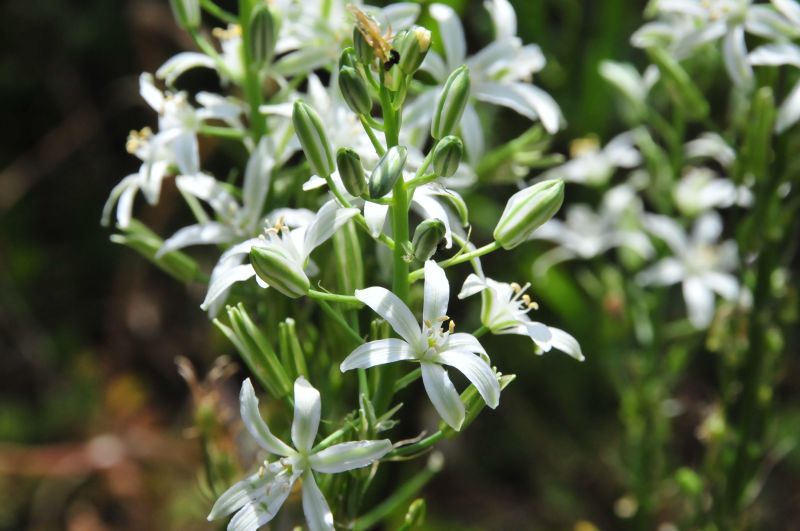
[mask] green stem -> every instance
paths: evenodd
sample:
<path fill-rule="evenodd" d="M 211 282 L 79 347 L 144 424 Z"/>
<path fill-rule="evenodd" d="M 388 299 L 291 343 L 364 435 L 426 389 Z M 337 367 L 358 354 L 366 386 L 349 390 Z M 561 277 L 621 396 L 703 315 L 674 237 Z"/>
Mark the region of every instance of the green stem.
<path fill-rule="evenodd" d="M 240 0 L 240 24 L 243 34 L 243 45 L 241 49 L 245 74 L 244 85 L 244 90 L 247 102 L 250 108 L 250 127 L 253 140 L 257 143 L 266 132 L 266 118 L 260 111 L 260 107 L 263 102 L 263 98 L 260 73 L 256 68 L 250 56 L 250 50 L 249 43 L 250 39 L 249 30 L 249 22 L 251 9 L 245 8 L 245 4 L 248 4 L 247 0 Z"/>
<path fill-rule="evenodd" d="M 359 212 L 354 218 L 359 227 L 372 237 L 385 244 L 389 248 L 393 250 L 395 246 L 394 240 L 381 232 L 376 238 L 372 233 L 363 215 Z M 352 204 L 349 201 L 336 186 L 331 176 L 326 176 L 325 178 L 331 192 L 342 207 L 347 208 L 353 208 Z"/>
<path fill-rule="evenodd" d="M 473 259 L 500 249 L 501 245 L 495 241 L 473 251 L 459 254 L 449 259 L 439 262 L 439 265 L 443 268 L 445 268 L 472 260 Z M 422 268 L 413 272 L 408 275 L 409 282 L 413 282 L 420 279 L 424 275 L 424 271 Z"/>
<path fill-rule="evenodd" d="M 344 303 L 351 303 L 360 305 L 361 303 L 356 297 L 349 295 L 331 293 L 310 289 L 308 292 L 308 296 L 319 301 L 326 301 Z"/>
<path fill-rule="evenodd" d="M 421 377 L 421 367 L 413 370 L 404 376 L 395 381 L 394 386 L 393 393 L 396 393 L 403 389 Z"/>
<path fill-rule="evenodd" d="M 375 133 L 372 128 L 363 115 L 360 115 L 359 117 L 363 127 L 373 146 L 376 152 L 379 156 L 383 156 L 386 150 L 377 137 Z"/>
<path fill-rule="evenodd" d="M 359 345 L 364 342 L 363 338 L 345 321 L 341 314 L 337 312 L 323 299 L 316 299 L 320 307 L 333 321 L 337 323 L 344 332 Z"/>
<path fill-rule="evenodd" d="M 478 338 L 486 334 L 489 330 L 485 325 L 482 325 L 482 326 L 475 330 L 472 334 L 474 337 Z"/>
<path fill-rule="evenodd" d="M 205 11 L 220 20 L 228 24 L 237 24 L 238 20 L 235 15 L 219 7 L 211 0 L 200 0 L 200 4 Z"/>
<path fill-rule="evenodd" d="M 208 136 L 230 139 L 240 140 L 245 137 L 245 133 L 241 130 L 228 127 L 224 127 L 207 125 L 203 125 L 198 129 L 198 133 Z"/>
<path fill-rule="evenodd" d="M 413 444 L 412 444 L 398 448 L 388 453 L 384 459 L 390 459 L 396 457 L 402 457 L 417 454 L 428 449 L 445 437 L 445 433 L 440 430 L 433 434 Z"/>
<path fill-rule="evenodd" d="M 425 468 L 416 474 L 406 482 L 389 497 L 369 512 L 355 521 L 352 527 L 353 531 L 364 531 L 373 527 L 395 511 L 400 507 L 407 504 L 435 475 L 441 468 L 441 463 L 429 463 Z"/>

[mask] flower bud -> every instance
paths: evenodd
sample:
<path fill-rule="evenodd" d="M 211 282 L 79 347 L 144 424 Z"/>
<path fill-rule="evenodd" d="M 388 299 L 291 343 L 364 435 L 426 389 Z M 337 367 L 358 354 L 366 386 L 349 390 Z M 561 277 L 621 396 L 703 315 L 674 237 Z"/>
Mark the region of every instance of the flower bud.
<path fill-rule="evenodd" d="M 360 30 L 355 26 L 353 33 L 353 48 L 355 52 L 355 55 L 359 61 L 365 65 L 369 65 L 372 63 L 374 56 L 374 50 L 367 42 Z"/>
<path fill-rule="evenodd" d="M 435 173 L 442 177 L 450 177 L 457 171 L 463 154 L 463 144 L 460 138 L 452 135 L 448 135 L 439 142 L 434 150 L 433 159 L 433 165 Z"/>
<path fill-rule="evenodd" d="M 470 82 L 469 71 L 466 65 L 462 65 L 450 74 L 438 98 L 431 128 L 431 134 L 434 139 L 440 139 L 449 134 L 458 126 L 470 94 Z"/>
<path fill-rule="evenodd" d="M 540 182 L 516 193 L 509 199 L 504 211 L 494 231 L 494 239 L 505 249 L 511 249 L 526 241 L 532 233 L 536 229 L 552 217 L 558 210 L 563 202 L 564 194 L 564 182 L 558 178 Z"/>
<path fill-rule="evenodd" d="M 367 182 L 365 176 L 360 157 L 355 151 L 349 148 L 341 148 L 337 151 L 336 158 L 336 162 L 340 177 L 346 190 L 352 195 L 356 197 L 361 196 L 366 189 Z"/>
<path fill-rule="evenodd" d="M 298 298 L 308 293 L 310 286 L 310 281 L 296 261 L 287 256 L 281 249 L 273 246 L 253 247 L 250 252 L 250 262 L 259 277 L 273 288 L 291 298 Z"/>
<path fill-rule="evenodd" d="M 431 32 L 423 27 L 415 26 L 410 29 L 401 31 L 395 37 L 392 44 L 394 48 L 400 54 L 399 66 L 402 71 L 409 76 L 414 74 L 421 65 L 430 47 L 431 41 Z"/>
<path fill-rule="evenodd" d="M 353 47 L 346 47 L 342 52 L 340 56 L 338 65 L 339 69 L 340 69 L 346 66 L 351 67 L 355 69 L 358 63 L 358 59 L 354 50 Z"/>
<path fill-rule="evenodd" d="M 278 36 L 278 21 L 272 11 L 264 4 L 259 4 L 259 6 L 252 12 L 247 35 L 248 39 L 248 47 L 251 60 L 260 68 L 272 60 L 274 54 Z"/>
<path fill-rule="evenodd" d="M 402 146 L 394 146 L 387 151 L 380 160 L 370 176 L 368 184 L 369 192 L 369 197 L 376 199 L 384 196 L 390 192 L 401 175 L 404 168 L 407 156 L 407 149 Z"/>
<path fill-rule="evenodd" d="M 201 13 L 199 0 L 170 0 L 170 5 L 174 17 L 177 23 L 183 28 L 187 30 L 197 29 L 200 25 L 201 21 Z"/>
<path fill-rule="evenodd" d="M 334 164 L 326 134 L 319 115 L 308 105 L 299 99 L 294 103 L 292 119 L 296 134 L 313 172 L 322 177 L 326 177 L 332 174 L 334 170 Z"/>
<path fill-rule="evenodd" d="M 444 222 L 439 219 L 428 219 L 421 222 L 416 228 L 412 239 L 413 257 L 423 263 L 432 257 L 445 237 L 446 229 Z"/>
<path fill-rule="evenodd" d="M 372 102 L 366 84 L 354 68 L 348 66 L 344 66 L 340 69 L 338 81 L 340 91 L 349 108 L 355 113 L 363 115 L 369 114 L 372 108 Z"/>
<path fill-rule="evenodd" d="M 410 504 L 404 519 L 404 529 L 408 529 L 421 528 L 425 522 L 426 510 L 426 501 L 422 498 L 418 498 Z"/>

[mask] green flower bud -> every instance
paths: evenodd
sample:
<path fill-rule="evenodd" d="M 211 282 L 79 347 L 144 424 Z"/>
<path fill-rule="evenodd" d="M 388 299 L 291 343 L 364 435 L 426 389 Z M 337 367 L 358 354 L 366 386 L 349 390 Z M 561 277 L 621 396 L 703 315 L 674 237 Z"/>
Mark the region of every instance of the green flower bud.
<path fill-rule="evenodd" d="M 431 32 L 423 27 L 415 26 L 410 29 L 401 31 L 395 37 L 392 44 L 394 48 L 400 54 L 399 66 L 402 71 L 409 76 L 414 74 L 421 65 L 430 48 L 431 40 Z"/>
<path fill-rule="evenodd" d="M 494 239 L 505 249 L 511 249 L 526 241 L 537 228 L 554 216 L 562 204 L 564 197 L 564 182 L 558 178 L 540 182 L 516 193 L 509 200 L 494 231 Z"/>
<path fill-rule="evenodd" d="M 292 119 L 296 134 L 313 172 L 322 177 L 326 177 L 332 174 L 334 170 L 334 164 L 326 134 L 319 115 L 308 105 L 300 99 L 294 103 Z"/>
<path fill-rule="evenodd" d="M 252 12 L 247 35 L 248 39 L 248 46 L 250 57 L 255 64 L 260 68 L 272 60 L 275 50 L 278 34 L 278 21 L 272 11 L 264 4 L 259 4 L 259 6 Z"/>
<path fill-rule="evenodd" d="M 438 98 L 431 128 L 431 134 L 434 139 L 440 139 L 449 134 L 458 126 L 470 94 L 470 82 L 469 71 L 467 65 L 462 65 L 450 74 Z"/>
<path fill-rule="evenodd" d="M 422 527 L 425 522 L 426 510 L 426 501 L 422 498 L 418 498 L 410 504 L 404 519 L 403 525 L 405 529 L 411 529 L 419 527 Z"/>
<path fill-rule="evenodd" d="M 444 222 L 438 219 L 428 219 L 421 222 L 416 228 L 412 240 L 413 256 L 417 261 L 424 262 L 432 257 L 445 237 L 446 229 Z"/>
<path fill-rule="evenodd" d="M 338 81 L 339 87 L 342 95 L 349 108 L 355 113 L 364 115 L 369 114 L 372 108 L 372 102 L 366 84 L 354 68 L 345 66 L 340 69 Z"/>
<path fill-rule="evenodd" d="M 357 57 L 353 47 L 346 47 L 342 52 L 340 56 L 338 65 L 339 69 L 340 69 L 346 66 L 349 67 L 356 68 L 358 61 L 358 57 Z"/>
<path fill-rule="evenodd" d="M 336 158 L 336 164 L 342 181 L 346 190 L 352 195 L 356 197 L 361 196 L 366 189 L 367 182 L 360 157 L 355 151 L 349 148 L 341 148 L 337 151 Z"/>
<path fill-rule="evenodd" d="M 389 149 L 380 160 L 370 176 L 368 184 L 369 192 L 369 197 L 376 199 L 384 196 L 390 192 L 401 175 L 407 158 L 407 149 L 402 146 L 396 146 Z"/>
<path fill-rule="evenodd" d="M 452 135 L 448 135 L 439 142 L 434 150 L 433 159 L 433 166 L 436 174 L 443 177 L 450 177 L 457 171 L 463 154 L 463 144 L 460 138 Z"/>
<path fill-rule="evenodd" d="M 310 288 L 310 281 L 301 268 L 297 266 L 296 262 L 285 255 L 283 251 L 276 247 L 253 247 L 250 252 L 250 261 L 258 276 L 273 288 L 291 298 L 297 298 L 307 294 Z"/>
<path fill-rule="evenodd" d="M 374 56 L 374 50 L 367 42 L 360 30 L 355 26 L 353 33 L 353 48 L 355 52 L 355 55 L 360 62 L 365 65 L 369 65 L 372 63 Z"/>
<path fill-rule="evenodd" d="M 170 0 L 170 5 L 174 17 L 179 26 L 187 30 L 197 29 L 200 25 L 201 21 L 201 13 L 199 0 Z"/>

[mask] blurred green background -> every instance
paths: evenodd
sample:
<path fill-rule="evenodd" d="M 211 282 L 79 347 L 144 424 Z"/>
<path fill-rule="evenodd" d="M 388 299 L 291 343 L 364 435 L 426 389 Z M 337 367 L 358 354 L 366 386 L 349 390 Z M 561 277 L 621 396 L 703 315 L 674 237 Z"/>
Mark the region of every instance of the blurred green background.
<path fill-rule="evenodd" d="M 211 502 L 197 486 L 202 457 L 192 430 L 192 403 L 210 398 L 235 415 L 235 396 L 243 371 L 218 369 L 210 380 L 189 387 L 176 368 L 175 357 L 184 356 L 204 376 L 220 355 L 235 353 L 199 310 L 204 287 L 179 285 L 129 250 L 113 245 L 99 222 L 102 205 L 113 185 L 139 165 L 123 148 L 128 131 L 155 123 L 155 116 L 138 96 L 137 75 L 156 69 L 175 52 L 192 46 L 174 24 L 166 0 L 4 0 L 0 8 L 0 99 L 3 103 L 0 149 L 0 530 L 211 529 L 204 519 Z M 429 529 L 575 529 L 626 529 L 624 481 L 618 397 L 602 361 L 622 353 L 628 340 L 613 333 L 619 313 L 610 299 L 598 306 L 576 289 L 567 267 L 538 293 L 552 312 L 540 315 L 543 321 L 574 332 L 589 360 L 581 365 L 560 354 L 537 357 L 521 338 L 486 338 L 489 352 L 505 352 L 503 371 L 520 377 L 503 396 L 503 407 L 484 415 L 464 437 L 443 446 L 448 466 L 428 487 Z M 593 133 L 604 139 L 622 130 L 610 92 L 597 73 L 598 62 L 606 57 L 643 64 L 644 56 L 628 44 L 629 35 L 642 23 L 643 0 L 515 0 L 522 40 L 541 45 L 549 64 L 536 82 L 556 97 L 570 125 L 554 140 L 553 149 L 566 154 L 570 139 Z M 796 462 L 778 465 L 764 497 L 775 529 L 798 529 L 800 493 Z M 712 366 L 700 348 L 681 392 L 688 403 L 706 404 L 713 396 Z M 181 213 L 178 195 L 167 190 L 158 207 L 137 209 L 139 217 L 160 235 L 169 234 Z M 463 13 L 473 52 L 492 36 L 480 1 L 449 2 Z M 691 466 L 700 458 L 692 421 L 678 422 L 674 461 Z M 534 246 L 513 262 L 486 260 L 487 272 L 522 281 L 529 278 Z M 506 137 L 528 127 L 522 119 L 508 111 Z M 502 206 L 469 199 L 487 217 Z M 456 321 L 476 322 L 476 316 L 456 316 Z"/>

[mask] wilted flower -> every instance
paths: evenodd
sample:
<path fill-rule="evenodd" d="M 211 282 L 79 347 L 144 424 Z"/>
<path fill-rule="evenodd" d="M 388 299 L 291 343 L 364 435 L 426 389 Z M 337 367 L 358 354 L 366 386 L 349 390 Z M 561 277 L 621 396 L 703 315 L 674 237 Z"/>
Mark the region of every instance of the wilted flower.
<path fill-rule="evenodd" d="M 237 483 L 223 493 L 213 507 L 207 519 L 213 520 L 236 512 L 227 528 L 232 531 L 254 531 L 272 520 L 280 509 L 298 479 L 302 479 L 302 503 L 307 525 L 311 531 L 334 530 L 334 519 L 330 508 L 315 480 L 314 472 L 327 474 L 343 472 L 371 465 L 392 449 L 390 440 L 377 440 L 344 442 L 319 450 L 313 448 L 320 421 L 321 398 L 319 392 L 301 376 L 294 383 L 294 416 L 291 432 L 293 448 L 274 436 L 260 415 L 257 398 L 249 378 L 244 381 L 240 395 L 240 407 L 242 419 L 248 432 L 265 451 L 281 458 L 271 463 L 266 460 L 256 473 Z"/>

